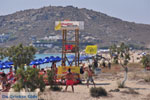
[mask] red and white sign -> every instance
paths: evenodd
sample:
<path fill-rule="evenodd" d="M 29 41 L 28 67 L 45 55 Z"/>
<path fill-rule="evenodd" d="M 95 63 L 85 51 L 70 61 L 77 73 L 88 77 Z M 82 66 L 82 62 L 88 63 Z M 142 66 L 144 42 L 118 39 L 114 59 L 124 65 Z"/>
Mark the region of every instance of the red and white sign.
<path fill-rule="evenodd" d="M 61 26 L 60 30 L 66 29 L 69 30 L 79 29 L 82 30 L 84 29 L 84 22 L 82 21 L 56 21 L 55 23 L 55 27 L 59 25 L 60 24 Z"/>

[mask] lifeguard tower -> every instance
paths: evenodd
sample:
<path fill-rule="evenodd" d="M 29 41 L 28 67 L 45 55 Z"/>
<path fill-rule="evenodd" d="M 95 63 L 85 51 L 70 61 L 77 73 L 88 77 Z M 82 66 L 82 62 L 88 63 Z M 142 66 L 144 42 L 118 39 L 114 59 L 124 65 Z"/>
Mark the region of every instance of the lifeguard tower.
<path fill-rule="evenodd" d="M 67 72 L 70 67 L 72 74 L 73 72 L 74 78 L 77 80 L 73 82 L 76 84 L 80 83 L 80 74 L 79 59 L 80 55 L 79 50 L 79 30 L 83 30 L 84 28 L 84 22 L 80 21 L 56 21 L 55 24 L 55 30 L 60 30 L 62 33 L 62 62 L 61 66 L 58 67 L 57 74 L 57 80 L 60 80 L 60 83 L 64 84 L 62 80 L 64 80 L 64 76 Z M 72 33 L 69 33 L 74 35 L 74 39 L 70 40 L 68 39 L 68 35 L 67 35 L 70 30 L 71 32 Z M 67 56 L 69 55 L 67 54 L 71 54 L 73 57 L 73 61 L 70 62 Z M 68 63 L 68 64 L 65 63 L 69 62 Z"/>
<path fill-rule="evenodd" d="M 61 30 L 62 34 L 62 66 L 66 66 L 67 61 L 68 63 L 68 65 L 71 66 L 79 66 L 79 60 L 80 56 L 79 49 L 79 30 L 83 30 L 84 28 L 84 22 L 82 21 L 56 21 L 55 24 L 55 30 Z M 72 40 L 68 40 L 68 31 L 72 31 L 71 34 L 74 34 L 74 39 Z M 68 54 L 74 55 L 74 58 L 72 62 L 71 63 L 67 57 L 67 53 Z"/>

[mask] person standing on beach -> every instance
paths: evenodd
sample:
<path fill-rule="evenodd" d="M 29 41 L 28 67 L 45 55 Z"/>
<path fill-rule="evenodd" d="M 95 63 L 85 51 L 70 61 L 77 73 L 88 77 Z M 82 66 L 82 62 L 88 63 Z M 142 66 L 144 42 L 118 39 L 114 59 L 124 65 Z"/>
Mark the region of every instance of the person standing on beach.
<path fill-rule="evenodd" d="M 105 61 L 103 61 L 102 64 L 105 69 L 106 66 Z"/>
<path fill-rule="evenodd" d="M 91 68 L 91 66 L 89 66 L 88 70 L 86 70 L 88 74 L 87 85 L 88 88 L 89 86 L 89 81 L 93 82 L 94 88 L 95 86 L 94 80 L 93 77 L 94 73 Z"/>
<path fill-rule="evenodd" d="M 71 85 L 72 89 L 72 92 L 74 92 L 74 80 L 73 82 L 74 78 L 74 77 L 72 73 L 71 74 L 71 69 L 69 67 L 68 72 L 66 76 L 66 86 L 65 91 L 67 91 L 68 85 Z"/>
<path fill-rule="evenodd" d="M 80 74 L 84 74 L 85 63 L 84 62 L 80 68 Z"/>
<path fill-rule="evenodd" d="M 95 57 L 93 62 L 94 66 L 94 69 L 98 67 L 98 62 L 96 58 Z"/>
<path fill-rule="evenodd" d="M 53 62 L 51 68 L 51 69 L 54 74 L 54 80 L 56 84 L 57 72 L 56 62 Z"/>
<path fill-rule="evenodd" d="M 111 62 L 108 62 L 108 68 L 111 69 Z"/>

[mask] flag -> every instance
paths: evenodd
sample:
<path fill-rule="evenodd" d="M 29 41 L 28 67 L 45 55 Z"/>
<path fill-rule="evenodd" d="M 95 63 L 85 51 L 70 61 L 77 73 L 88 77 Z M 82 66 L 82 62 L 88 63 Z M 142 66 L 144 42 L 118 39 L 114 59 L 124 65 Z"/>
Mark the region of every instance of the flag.
<path fill-rule="evenodd" d="M 72 50 L 73 49 L 73 45 L 65 45 L 65 49 L 68 50 Z"/>
<path fill-rule="evenodd" d="M 56 31 L 61 29 L 61 22 L 59 22 L 58 25 L 55 26 L 55 29 Z"/>
<path fill-rule="evenodd" d="M 86 46 L 86 48 L 85 53 L 90 54 L 96 54 L 97 52 L 97 45 L 90 45 Z"/>

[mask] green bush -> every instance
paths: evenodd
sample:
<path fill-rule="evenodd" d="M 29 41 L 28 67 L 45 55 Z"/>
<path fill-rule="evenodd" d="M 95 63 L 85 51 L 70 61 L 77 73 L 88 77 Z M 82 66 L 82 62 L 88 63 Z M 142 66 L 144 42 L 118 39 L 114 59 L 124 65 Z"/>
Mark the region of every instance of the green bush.
<path fill-rule="evenodd" d="M 45 84 L 43 80 L 43 76 L 39 76 L 39 70 L 35 68 L 34 68 L 29 67 L 25 70 L 21 68 L 18 69 L 17 72 L 16 76 L 18 80 L 17 81 L 16 83 L 13 87 L 15 91 L 19 91 L 23 89 L 25 89 L 26 92 L 34 91 L 35 89 L 40 88 L 40 91 L 43 92 L 45 88 Z"/>
<path fill-rule="evenodd" d="M 104 88 L 100 87 L 96 88 L 97 87 L 93 87 L 90 89 L 90 93 L 92 97 L 107 96 L 107 92 Z"/>
<path fill-rule="evenodd" d="M 50 70 L 49 69 L 47 73 L 48 77 L 48 82 L 51 87 L 53 86 L 55 82 L 54 77 L 55 75 L 54 71 Z"/>
<path fill-rule="evenodd" d="M 15 84 L 14 84 L 12 88 L 13 88 L 15 92 L 19 92 L 22 88 L 21 84 L 17 83 Z"/>

